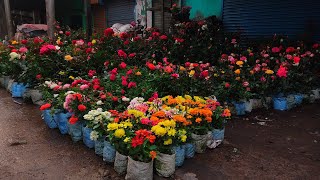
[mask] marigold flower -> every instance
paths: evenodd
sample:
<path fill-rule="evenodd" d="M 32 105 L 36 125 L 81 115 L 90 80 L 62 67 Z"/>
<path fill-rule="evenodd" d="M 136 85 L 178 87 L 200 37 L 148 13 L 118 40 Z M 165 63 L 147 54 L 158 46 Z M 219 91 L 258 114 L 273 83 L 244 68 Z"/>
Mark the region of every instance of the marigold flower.
<path fill-rule="evenodd" d="M 71 55 L 67 55 L 63 58 L 67 61 L 69 61 L 73 60 L 73 57 Z"/>
<path fill-rule="evenodd" d="M 236 64 L 241 67 L 243 66 L 244 62 L 242 61 L 236 61 Z"/>
<path fill-rule="evenodd" d="M 203 120 L 200 118 L 196 118 L 195 122 L 196 121 L 198 123 L 199 123 Z"/>
<path fill-rule="evenodd" d="M 157 155 L 156 151 L 150 151 L 150 156 L 153 161 L 155 159 Z"/>
<path fill-rule="evenodd" d="M 172 139 L 170 137 L 168 140 L 164 141 L 163 145 L 164 143 L 164 145 L 168 145 L 172 144 Z"/>
<path fill-rule="evenodd" d="M 125 130 L 122 128 L 118 129 L 114 132 L 115 137 L 120 138 L 124 137 L 125 135 Z"/>
<path fill-rule="evenodd" d="M 238 69 L 233 72 L 236 74 L 240 74 L 242 72 L 240 71 L 242 70 Z"/>
<path fill-rule="evenodd" d="M 266 70 L 265 73 L 270 75 L 275 73 L 274 72 L 273 70 L 272 70 Z"/>

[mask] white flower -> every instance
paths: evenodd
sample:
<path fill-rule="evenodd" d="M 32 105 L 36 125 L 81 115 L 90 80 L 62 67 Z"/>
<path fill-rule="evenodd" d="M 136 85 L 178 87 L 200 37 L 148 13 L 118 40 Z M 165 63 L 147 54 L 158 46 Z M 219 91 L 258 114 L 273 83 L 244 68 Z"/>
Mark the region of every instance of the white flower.
<path fill-rule="evenodd" d="M 60 47 L 57 45 L 55 46 L 56 50 L 60 50 Z"/>
<path fill-rule="evenodd" d="M 75 92 L 73 91 L 68 91 L 64 94 L 66 95 L 71 94 L 75 94 Z"/>
<path fill-rule="evenodd" d="M 102 108 L 98 108 L 97 111 L 101 113 L 102 112 L 103 112 Z"/>
<path fill-rule="evenodd" d="M 104 103 L 100 100 L 95 103 L 98 105 L 102 105 Z"/>
<path fill-rule="evenodd" d="M 207 30 L 208 28 L 207 24 L 204 25 L 200 28 L 203 30 Z"/>
<path fill-rule="evenodd" d="M 19 59 L 21 58 L 21 55 L 16 53 L 17 52 L 12 52 L 8 55 L 10 55 L 10 60 Z"/>
<path fill-rule="evenodd" d="M 86 120 L 93 120 L 95 118 L 93 116 L 89 114 L 86 114 L 82 117 Z"/>
<path fill-rule="evenodd" d="M 122 96 L 122 101 L 126 102 L 130 101 L 130 99 L 124 96 L 123 98 Z"/>
<path fill-rule="evenodd" d="M 90 138 L 91 140 L 96 141 L 99 137 L 99 133 L 98 132 L 93 130 L 90 134 Z"/>
<path fill-rule="evenodd" d="M 110 119 L 111 117 L 111 113 L 107 111 L 104 112 L 100 114 L 106 119 Z"/>

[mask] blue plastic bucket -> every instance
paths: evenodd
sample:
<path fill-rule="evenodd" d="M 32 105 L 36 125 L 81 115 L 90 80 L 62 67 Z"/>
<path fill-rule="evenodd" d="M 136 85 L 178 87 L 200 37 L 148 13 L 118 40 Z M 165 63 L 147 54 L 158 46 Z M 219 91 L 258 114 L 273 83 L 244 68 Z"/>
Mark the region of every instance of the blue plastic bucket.
<path fill-rule="evenodd" d="M 24 94 L 26 90 L 26 86 L 21 83 L 14 82 L 12 85 L 11 89 L 12 95 L 12 97 L 16 97 L 19 98 L 23 97 L 23 93 Z"/>
<path fill-rule="evenodd" d="M 195 144 L 191 143 L 187 143 L 184 145 L 185 151 L 185 157 L 188 158 L 193 158 L 195 154 Z"/>
<path fill-rule="evenodd" d="M 84 125 L 82 129 L 83 135 L 83 141 L 85 145 L 89 148 L 93 148 L 95 145 L 95 143 L 92 139 L 91 141 L 90 135 L 92 131 L 92 129 L 85 126 Z"/>
<path fill-rule="evenodd" d="M 279 110 L 283 111 L 288 109 L 287 103 L 287 99 L 283 97 L 277 97 L 273 98 L 273 105 L 275 110 Z"/>
<path fill-rule="evenodd" d="M 225 128 L 221 129 L 213 129 L 212 132 L 212 136 L 214 140 L 222 140 L 223 141 L 224 140 Z"/>
<path fill-rule="evenodd" d="M 69 113 L 64 113 L 62 112 L 58 114 L 58 127 L 62 135 L 63 134 L 67 134 L 68 132 L 68 121 L 71 116 L 71 114 Z"/>
<path fill-rule="evenodd" d="M 52 129 L 53 128 L 57 128 L 57 124 L 54 120 L 52 113 L 51 115 L 51 110 L 43 110 L 42 113 L 43 119 L 48 127 Z"/>
<path fill-rule="evenodd" d="M 182 166 L 184 162 L 185 158 L 185 148 L 182 146 L 177 146 L 173 148 L 175 152 L 175 166 L 178 167 Z"/>
<path fill-rule="evenodd" d="M 99 138 L 95 141 L 95 153 L 100 156 L 103 156 L 104 142 L 105 137 L 104 136 Z"/>
<path fill-rule="evenodd" d="M 245 115 L 245 108 L 246 110 L 245 102 L 236 102 L 232 103 L 234 104 L 236 111 L 236 115 Z"/>
<path fill-rule="evenodd" d="M 83 126 L 81 121 L 79 121 L 74 124 L 70 124 L 68 120 L 68 133 L 69 133 L 71 137 L 74 142 L 78 142 L 78 141 L 82 140 L 82 128 Z"/>
<path fill-rule="evenodd" d="M 115 148 L 111 145 L 111 143 L 105 140 L 104 142 L 103 155 L 103 161 L 109 162 L 110 163 L 114 162 L 115 158 L 116 152 Z"/>
<path fill-rule="evenodd" d="M 303 95 L 301 94 L 297 94 L 295 95 L 294 96 L 295 100 L 295 104 L 297 105 L 301 105 L 303 101 Z"/>

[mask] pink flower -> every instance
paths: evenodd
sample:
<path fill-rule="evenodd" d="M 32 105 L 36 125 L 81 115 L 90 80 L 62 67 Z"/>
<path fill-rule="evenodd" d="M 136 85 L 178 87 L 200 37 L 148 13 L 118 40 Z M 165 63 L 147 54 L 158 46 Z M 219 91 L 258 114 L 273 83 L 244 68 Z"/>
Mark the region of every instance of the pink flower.
<path fill-rule="evenodd" d="M 277 72 L 277 76 L 280 77 L 285 77 L 286 79 L 287 75 L 288 70 L 287 72 L 287 70 L 288 69 L 282 66 L 281 65 Z"/>
<path fill-rule="evenodd" d="M 149 125 L 151 122 L 152 121 L 147 118 L 142 118 L 141 121 L 141 123 L 145 125 Z"/>
<path fill-rule="evenodd" d="M 287 54 L 286 57 L 288 60 L 292 60 L 293 56 L 289 54 Z"/>
<path fill-rule="evenodd" d="M 261 82 L 265 82 L 266 80 L 266 79 L 263 75 L 260 79 Z"/>
<path fill-rule="evenodd" d="M 90 87 L 86 84 L 80 86 L 80 90 L 82 90 L 82 91 L 89 88 Z"/>
<path fill-rule="evenodd" d="M 161 35 L 160 38 L 162 40 L 167 40 L 169 38 L 165 35 Z"/>
<path fill-rule="evenodd" d="M 65 84 L 64 86 L 63 84 L 63 89 L 67 89 L 70 88 L 70 84 Z"/>
<path fill-rule="evenodd" d="M 273 47 L 272 50 L 273 53 L 279 53 L 280 52 L 280 48 L 278 47 Z"/>
<path fill-rule="evenodd" d="M 25 47 L 22 47 L 18 50 L 20 51 L 18 52 L 25 53 L 29 50 Z"/>
<path fill-rule="evenodd" d="M 293 60 L 295 64 L 299 64 L 300 60 L 300 57 L 296 56 L 293 58 Z"/>
<path fill-rule="evenodd" d="M 175 78 L 173 79 L 178 79 L 179 78 L 179 74 L 175 73 L 170 75 L 172 76 L 171 77 Z"/>
<path fill-rule="evenodd" d="M 110 76 L 110 80 L 113 81 L 115 81 L 116 77 L 116 75 L 115 74 L 111 74 Z"/>
<path fill-rule="evenodd" d="M 244 56 L 243 56 L 239 59 L 242 61 L 247 61 L 247 58 Z"/>
<path fill-rule="evenodd" d="M 229 88 L 230 87 L 230 83 L 226 82 L 225 84 L 225 88 Z"/>
<path fill-rule="evenodd" d="M 76 46 L 80 46 L 84 45 L 84 42 L 81 38 L 80 40 L 76 40 L 75 46 L 76 44 Z"/>
<path fill-rule="evenodd" d="M 126 63 L 122 62 L 121 62 L 119 66 L 120 69 L 125 69 L 127 65 Z"/>
<path fill-rule="evenodd" d="M 130 53 L 128 57 L 130 58 L 134 58 L 136 55 L 136 53 Z"/>
<path fill-rule="evenodd" d="M 244 86 L 242 87 L 246 87 L 249 86 L 249 82 L 245 81 L 245 83 L 244 81 L 242 85 Z"/>

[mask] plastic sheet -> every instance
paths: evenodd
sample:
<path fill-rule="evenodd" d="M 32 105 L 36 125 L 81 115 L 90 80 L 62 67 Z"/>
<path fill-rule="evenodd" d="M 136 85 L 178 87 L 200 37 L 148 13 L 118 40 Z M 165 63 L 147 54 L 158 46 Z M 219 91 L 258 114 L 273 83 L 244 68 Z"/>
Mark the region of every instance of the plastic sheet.
<path fill-rule="evenodd" d="M 160 153 L 157 156 L 156 160 L 155 158 L 155 168 L 158 175 L 164 177 L 169 177 L 174 174 L 175 170 L 176 162 L 175 157 L 177 156 L 174 154 L 171 155 L 167 154 Z"/>

